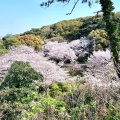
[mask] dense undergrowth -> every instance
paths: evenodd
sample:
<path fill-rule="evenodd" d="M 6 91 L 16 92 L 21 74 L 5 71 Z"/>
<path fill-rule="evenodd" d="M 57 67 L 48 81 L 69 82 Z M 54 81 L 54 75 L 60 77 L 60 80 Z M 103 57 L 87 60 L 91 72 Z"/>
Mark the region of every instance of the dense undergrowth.
<path fill-rule="evenodd" d="M 84 82 L 82 81 L 64 82 L 56 82 L 48 86 L 37 84 L 36 81 L 43 81 L 43 76 L 39 73 L 35 72 L 30 66 L 29 63 L 21 62 L 22 61 L 17 61 L 12 64 L 10 69 L 5 79 L 1 84 L 0 89 L 0 110 L 1 110 L 0 114 L 1 120 L 51 120 L 55 119 L 60 120 L 119 120 L 120 118 L 120 112 L 119 108 L 120 104 L 120 100 L 119 97 L 112 93 L 113 89 L 109 89 L 91 88 L 90 84 L 88 84 L 84 79 Z M 118 90 L 114 88 L 115 93 L 119 94 L 119 90 Z"/>

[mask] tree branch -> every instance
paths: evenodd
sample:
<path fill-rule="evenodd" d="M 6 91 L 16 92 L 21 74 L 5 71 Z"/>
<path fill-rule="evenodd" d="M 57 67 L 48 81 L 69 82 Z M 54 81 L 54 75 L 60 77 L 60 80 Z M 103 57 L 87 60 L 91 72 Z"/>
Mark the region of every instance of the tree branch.
<path fill-rule="evenodd" d="M 70 0 L 68 0 L 68 2 L 63 6 L 67 6 L 65 5 L 69 4 Z"/>
<path fill-rule="evenodd" d="M 74 5 L 70 13 L 65 14 L 68 15 L 70 15 L 72 13 L 76 6 L 79 1 L 80 0 L 77 0 Z M 69 1 L 70 1 L 71 0 L 69 0 Z"/>
<path fill-rule="evenodd" d="M 98 10 L 100 11 L 94 12 L 92 13 L 96 13 L 95 17 L 98 17 L 98 15 L 101 11 L 102 13 L 102 10 Z"/>

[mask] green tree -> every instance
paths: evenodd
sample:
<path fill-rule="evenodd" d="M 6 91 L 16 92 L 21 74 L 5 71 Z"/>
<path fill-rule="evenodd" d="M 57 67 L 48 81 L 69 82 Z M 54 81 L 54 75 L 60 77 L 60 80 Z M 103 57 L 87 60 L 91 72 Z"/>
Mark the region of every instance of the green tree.
<path fill-rule="evenodd" d="M 44 37 L 44 31 L 40 28 L 32 28 L 32 29 L 23 33 L 23 35 L 26 34 L 31 34 L 36 35 L 34 36 Z"/>
<path fill-rule="evenodd" d="M 0 39 L 0 55 L 3 54 L 7 53 L 8 51 L 5 47 L 3 43 L 3 41 L 4 40 Z"/>
<path fill-rule="evenodd" d="M 3 117 L 2 116 L 1 120 L 21 120 L 22 116 L 21 117 L 22 111 L 29 109 L 29 103 L 32 101 L 37 100 L 38 96 L 37 86 L 38 88 L 39 86 L 35 84 L 34 80 L 39 81 L 39 82 L 43 81 L 43 76 L 39 73 L 34 70 L 29 64 L 30 63 L 19 61 L 17 61 L 12 64 L 10 69 L 6 77 L 5 76 L 5 80 L 1 83 L 0 88 L 0 110 L 3 112 L 0 112 L 1 113 Z"/>
<path fill-rule="evenodd" d="M 14 36 L 10 36 L 12 37 L 4 37 L 3 39 L 3 43 L 4 45 L 8 50 L 9 46 L 15 46 L 16 47 L 20 45 L 21 44 L 19 40 Z"/>
<path fill-rule="evenodd" d="M 96 47 L 95 45 L 95 50 L 104 50 L 109 46 L 109 42 L 108 38 L 107 33 L 105 30 L 99 29 L 95 29 L 97 30 L 93 30 L 89 33 L 88 38 L 90 39 L 94 39 L 95 36 L 95 41 Z"/>
<path fill-rule="evenodd" d="M 114 10 L 113 3 L 111 0 L 95 0 L 96 3 L 100 3 L 102 8 L 102 10 L 98 11 L 97 14 L 98 16 L 98 13 L 102 11 L 103 13 L 103 18 L 105 22 L 106 31 L 107 31 L 110 43 L 110 48 L 113 55 L 114 66 L 116 67 L 116 71 L 118 75 L 119 79 L 120 77 L 120 64 L 119 51 L 118 47 L 119 48 L 120 39 L 118 29 L 118 18 L 117 20 L 113 11 Z M 69 3 L 72 0 L 49 0 L 46 2 L 41 2 L 43 3 L 39 5 L 41 6 L 45 6 L 48 7 L 55 2 Z M 92 6 L 92 2 L 94 1 L 88 0 L 82 0 L 82 4 L 83 3 L 89 2 L 88 3 L 90 7 Z M 70 15 L 76 6 L 77 4 L 80 0 L 76 0 L 70 13 L 67 14 Z"/>
<path fill-rule="evenodd" d="M 0 46 L 3 45 L 3 41 L 4 40 L 0 39 Z"/>
<path fill-rule="evenodd" d="M 120 52 L 118 48 L 119 48 L 120 37 L 119 35 L 118 28 L 118 24 L 119 24 L 117 20 L 113 11 L 114 10 L 113 3 L 111 0 L 100 0 L 100 3 L 102 7 L 103 14 L 103 18 L 106 24 L 106 30 L 108 34 L 109 38 L 111 51 L 113 56 L 114 65 L 116 68 L 117 73 L 119 78 L 120 78 L 120 66 L 119 68 L 120 63 L 119 52 Z"/>

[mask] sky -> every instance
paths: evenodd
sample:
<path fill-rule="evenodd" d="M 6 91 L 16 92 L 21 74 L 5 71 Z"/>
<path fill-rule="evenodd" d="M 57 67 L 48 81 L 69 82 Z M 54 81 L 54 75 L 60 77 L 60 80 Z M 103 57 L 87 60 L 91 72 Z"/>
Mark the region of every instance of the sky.
<path fill-rule="evenodd" d="M 101 8 L 99 4 L 93 4 L 92 8 L 89 8 L 87 3 L 85 4 L 81 4 L 81 1 L 79 2 L 71 15 L 66 15 L 67 12 L 68 14 L 71 10 L 73 6 L 73 4 L 75 0 L 71 0 L 71 2 L 67 5 L 65 5 L 61 3 L 57 3 L 53 4 L 48 8 L 44 8 L 40 7 L 40 3 L 44 2 L 42 1 L 48 1 L 46 0 L 0 0 L 0 37 L 4 36 L 7 34 L 19 34 L 31 29 L 32 28 L 40 28 L 43 26 L 49 25 L 63 20 L 67 20 L 76 18 L 94 15 L 96 15 L 92 13 L 101 9 Z M 115 9 L 115 13 L 116 12 L 120 11 L 120 1 L 118 0 L 112 0 L 114 4 Z"/>

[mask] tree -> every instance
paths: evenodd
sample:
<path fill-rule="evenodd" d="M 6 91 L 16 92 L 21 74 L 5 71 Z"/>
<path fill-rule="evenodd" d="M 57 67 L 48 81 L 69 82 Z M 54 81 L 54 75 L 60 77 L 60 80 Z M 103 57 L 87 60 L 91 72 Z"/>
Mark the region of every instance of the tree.
<path fill-rule="evenodd" d="M 114 10 L 113 3 L 111 0 L 95 0 L 96 3 L 100 3 L 102 8 L 102 10 L 98 11 L 97 14 L 98 16 L 98 13 L 102 11 L 103 13 L 103 18 L 105 22 L 106 31 L 107 31 L 109 39 L 111 52 L 112 53 L 112 57 L 114 62 L 114 65 L 118 76 L 120 79 L 120 68 L 119 64 L 120 65 L 119 51 L 118 47 L 119 49 L 120 38 L 118 32 L 118 23 L 119 19 L 116 18 L 114 13 L 113 10 Z M 60 2 L 70 4 L 68 3 L 72 0 L 48 0 L 47 2 L 43 2 L 39 5 L 43 7 L 44 6 L 48 7 L 55 2 Z M 75 8 L 77 4 L 80 0 L 76 0 L 70 13 L 66 14 L 69 15 L 70 15 Z M 90 0 L 82 0 L 82 3 L 87 3 L 88 1 L 88 4 L 91 8 L 92 2 L 91 0 Z"/>
<path fill-rule="evenodd" d="M 106 50 L 107 47 L 108 49 L 109 43 L 107 33 L 105 30 L 99 29 L 95 29 L 97 30 L 93 30 L 89 33 L 88 38 L 90 39 L 94 39 L 95 36 L 95 42 L 96 46 L 95 44 L 95 50 Z"/>
<path fill-rule="evenodd" d="M 22 44 L 26 44 L 27 46 L 31 46 L 33 48 L 37 51 L 39 51 L 42 47 L 43 42 L 41 38 L 37 36 L 36 36 L 33 34 L 26 34 L 22 35 L 18 35 L 16 36 L 17 38 L 21 43 Z"/>
<path fill-rule="evenodd" d="M 4 40 L 0 39 L 0 55 L 7 53 L 8 51 L 5 47 L 3 43 L 3 41 Z"/>
<path fill-rule="evenodd" d="M 118 31 L 118 22 L 116 18 L 115 19 L 115 15 L 112 11 L 114 10 L 113 3 L 111 0 L 100 0 L 100 3 L 102 7 L 103 14 L 103 18 L 106 24 L 106 30 L 108 34 L 110 43 L 110 48 L 113 55 L 114 67 L 115 65 L 116 71 L 117 72 L 119 79 L 120 77 L 120 69 L 119 64 L 120 66 L 119 50 L 118 51 L 119 45 L 120 39 Z"/>
<path fill-rule="evenodd" d="M 21 120 L 22 116 L 22 112 L 24 109 L 28 110 L 29 108 L 29 103 L 32 101 L 36 100 L 38 96 L 38 92 L 37 88 L 40 86 L 34 82 L 37 81 L 42 82 L 43 80 L 43 75 L 37 72 L 30 66 L 28 62 L 16 61 L 11 65 L 11 66 L 9 71 L 5 78 L 5 80 L 1 83 L 0 88 L 0 113 L 3 116 L 0 115 L 1 120 Z"/>
<path fill-rule="evenodd" d="M 16 47 L 20 45 L 21 43 L 16 37 L 12 36 L 8 37 L 4 37 L 3 39 L 3 43 L 4 45 L 7 49 L 11 46 L 15 46 Z"/>

